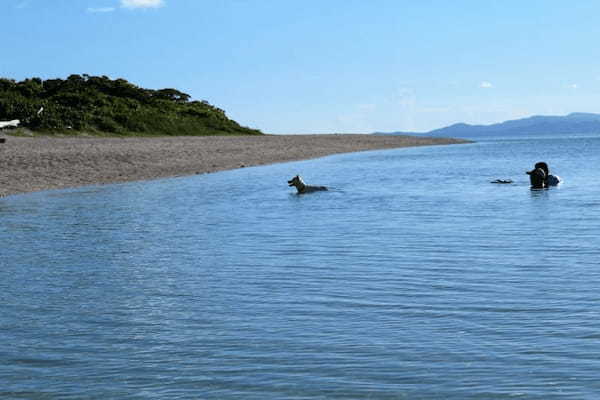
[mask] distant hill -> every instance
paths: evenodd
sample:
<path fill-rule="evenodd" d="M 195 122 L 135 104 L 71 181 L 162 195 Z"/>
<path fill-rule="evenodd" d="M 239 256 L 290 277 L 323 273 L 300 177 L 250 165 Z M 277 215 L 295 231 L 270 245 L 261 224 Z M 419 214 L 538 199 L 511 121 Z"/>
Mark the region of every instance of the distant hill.
<path fill-rule="evenodd" d="M 227 117 L 224 111 L 204 101 L 191 101 L 189 95 L 174 89 L 164 89 L 156 90 L 140 88 L 123 79 L 112 80 L 106 76 L 72 75 L 65 80 L 59 79 L 43 80 L 39 78 L 27 79 L 19 82 L 9 79 L 0 78 L 0 121 L 20 120 L 20 125 L 32 131 L 46 134 L 65 133 L 107 134 L 114 135 L 237 135 L 261 134 L 260 131 L 243 127 Z"/>
<path fill-rule="evenodd" d="M 377 133 L 380 134 L 389 134 L 396 135 L 400 134 L 433 136 L 438 137 L 448 137 L 467 138 L 487 136 L 513 136 L 539 134 L 558 134 L 581 133 L 600 133 L 600 114 L 584 113 L 572 113 L 565 116 L 535 116 L 488 125 L 472 125 L 461 123 L 423 133 L 405 132 Z"/>

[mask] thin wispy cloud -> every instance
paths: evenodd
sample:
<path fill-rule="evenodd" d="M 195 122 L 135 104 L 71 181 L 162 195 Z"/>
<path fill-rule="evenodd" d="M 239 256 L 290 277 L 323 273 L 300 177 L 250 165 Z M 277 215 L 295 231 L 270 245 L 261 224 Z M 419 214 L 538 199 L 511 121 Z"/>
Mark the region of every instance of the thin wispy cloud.
<path fill-rule="evenodd" d="M 574 90 L 579 88 L 579 85 L 575 83 L 573 83 L 566 86 L 570 89 L 573 89 Z"/>
<path fill-rule="evenodd" d="M 493 88 L 494 87 L 492 83 L 487 81 L 484 81 L 480 83 L 479 87 L 485 89 Z"/>
<path fill-rule="evenodd" d="M 132 9 L 149 8 L 158 8 L 164 6 L 164 0 L 121 0 L 121 7 L 126 8 Z"/>
<path fill-rule="evenodd" d="M 95 7 L 91 7 L 87 9 L 87 12 L 92 13 L 105 13 L 114 12 L 116 8 L 112 7 L 99 7 L 93 8 Z"/>

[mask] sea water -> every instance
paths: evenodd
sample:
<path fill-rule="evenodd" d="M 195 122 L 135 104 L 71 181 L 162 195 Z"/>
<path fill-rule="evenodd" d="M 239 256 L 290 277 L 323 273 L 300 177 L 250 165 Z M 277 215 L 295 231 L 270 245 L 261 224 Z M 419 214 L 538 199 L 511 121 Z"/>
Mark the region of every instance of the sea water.
<path fill-rule="evenodd" d="M 570 137 L 490 138 L 471 144 L 365 152 L 182 178 L 26 194 L 0 199 L 0 398 L 57 399 L 597 399 L 600 395 L 600 194 L 599 176 L 600 138 L 583 135 Z M 549 190 L 530 190 L 525 171 L 544 160 L 565 183 Z M 300 173 L 308 184 L 329 185 L 330 191 L 298 196 L 285 182 Z M 513 185 L 490 184 L 494 179 L 513 179 Z"/>

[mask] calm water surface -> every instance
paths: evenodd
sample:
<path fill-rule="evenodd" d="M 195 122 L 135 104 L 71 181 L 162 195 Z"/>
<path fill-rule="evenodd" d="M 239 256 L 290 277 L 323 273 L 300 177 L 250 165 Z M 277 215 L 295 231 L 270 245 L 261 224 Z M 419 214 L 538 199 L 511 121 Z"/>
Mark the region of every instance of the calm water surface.
<path fill-rule="evenodd" d="M 600 235 L 599 138 L 578 136 L 562 138 L 506 139 L 483 140 L 475 144 L 368 152 L 177 179 L 37 193 L 0 199 L 0 399 L 440 399 L 598 399 L 600 395 Z M 531 192 L 525 172 L 541 159 L 566 181 L 561 187 Z M 330 186 L 333 191 L 297 196 L 285 182 L 298 172 L 310 183 Z M 514 179 L 514 185 L 490 185 L 495 178 Z"/>

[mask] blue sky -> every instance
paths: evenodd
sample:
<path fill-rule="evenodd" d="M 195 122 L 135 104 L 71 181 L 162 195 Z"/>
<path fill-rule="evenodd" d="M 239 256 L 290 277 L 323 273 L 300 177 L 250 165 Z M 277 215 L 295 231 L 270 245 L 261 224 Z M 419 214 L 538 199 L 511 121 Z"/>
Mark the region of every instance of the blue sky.
<path fill-rule="evenodd" d="M 65 78 L 71 74 L 107 75 L 112 78 L 123 78 L 139 86 L 158 89 L 172 87 L 190 94 L 195 100 L 205 100 L 225 110 L 229 116 L 244 125 L 270 133 L 367 133 L 375 131 L 425 131 L 458 122 L 486 124 L 538 114 L 560 115 L 572 112 L 600 112 L 600 1 L 592 0 L 465 1 L 405 0 L 0 0 L 1 37 L 0 76 L 19 80 L 30 77 Z"/>

